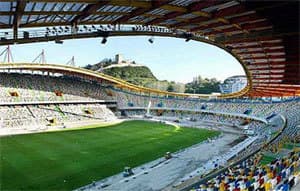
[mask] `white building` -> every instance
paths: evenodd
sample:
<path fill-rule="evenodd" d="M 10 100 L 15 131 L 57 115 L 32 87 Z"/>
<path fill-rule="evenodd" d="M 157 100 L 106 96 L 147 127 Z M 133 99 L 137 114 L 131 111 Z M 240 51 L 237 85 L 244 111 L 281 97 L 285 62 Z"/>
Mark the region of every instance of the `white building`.
<path fill-rule="evenodd" d="M 219 87 L 220 87 L 220 91 L 224 94 L 237 92 L 243 89 L 247 84 L 247 80 L 246 76 L 240 75 L 236 75 L 238 76 L 233 76 L 226 79 L 224 81 Z"/>
<path fill-rule="evenodd" d="M 126 60 L 124 59 L 122 54 L 118 54 L 116 55 L 115 56 L 115 62 L 114 60 L 113 64 L 111 64 L 103 68 L 104 69 L 106 69 L 116 67 L 125 67 L 127 66 L 136 67 L 145 66 L 141 64 L 138 64 L 134 61 L 130 60 Z"/>

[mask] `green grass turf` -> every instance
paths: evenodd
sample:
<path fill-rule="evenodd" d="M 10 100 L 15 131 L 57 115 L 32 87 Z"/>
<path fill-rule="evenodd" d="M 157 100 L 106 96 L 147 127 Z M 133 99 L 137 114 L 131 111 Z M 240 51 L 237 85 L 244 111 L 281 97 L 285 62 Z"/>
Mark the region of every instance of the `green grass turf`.
<path fill-rule="evenodd" d="M 69 131 L 43 133 L 23 135 L 18 135 L 0 138 L 0 153 L 1 157 L 0 170 L 0 190 L 71 190 L 83 186 L 92 182 L 115 174 L 122 171 L 125 166 L 129 166 L 134 167 L 163 156 L 168 151 L 173 152 L 200 142 L 210 137 L 217 136 L 219 132 L 202 129 L 182 128 L 177 128 L 173 126 L 158 123 L 142 121 L 129 121 L 113 125 L 106 127 L 85 129 Z"/>

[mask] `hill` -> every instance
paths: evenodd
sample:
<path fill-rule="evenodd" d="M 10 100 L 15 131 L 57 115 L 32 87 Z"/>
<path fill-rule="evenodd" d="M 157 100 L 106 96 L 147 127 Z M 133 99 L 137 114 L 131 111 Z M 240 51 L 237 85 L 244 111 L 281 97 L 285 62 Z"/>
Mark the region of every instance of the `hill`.
<path fill-rule="evenodd" d="M 149 85 L 154 83 L 158 81 L 158 79 L 156 78 L 148 67 L 138 64 L 137 64 L 133 61 L 116 60 L 108 59 L 103 59 L 102 61 L 96 64 L 92 65 L 88 65 L 83 68 L 89 69 L 94 71 L 98 71 L 111 76 L 119 78 L 131 83 L 148 87 Z"/>
<path fill-rule="evenodd" d="M 145 66 L 126 66 L 122 67 L 111 67 L 103 70 L 102 72 L 109 75 L 119 78 L 120 78 L 128 82 L 138 85 L 146 86 L 153 83 L 158 81 L 149 68 Z"/>
<path fill-rule="evenodd" d="M 114 59 L 104 59 L 98 63 L 93 65 L 88 65 L 83 68 L 89 69 L 95 71 L 101 72 L 108 75 L 122 79 L 133 84 L 165 91 L 184 93 L 182 92 L 191 93 L 206 93 L 208 94 L 214 92 L 219 92 L 219 86 L 220 82 L 215 79 L 206 79 L 208 78 L 203 79 L 199 76 L 191 82 L 186 84 L 182 83 L 177 83 L 173 81 L 162 80 L 158 80 L 147 66 L 140 64 L 138 64 L 134 61 L 124 60 L 121 54 L 117 54 Z"/>
<path fill-rule="evenodd" d="M 106 58 L 96 64 L 92 65 L 88 65 L 83 68 L 89 69 L 94 71 L 98 71 L 108 75 L 122 79 L 133 84 L 140 85 L 146 87 L 164 90 L 180 92 L 185 92 L 185 85 L 181 83 L 169 82 L 165 80 L 161 81 L 156 78 L 152 72 L 148 67 L 141 64 L 138 64 L 134 61 L 124 60 L 121 54 L 117 54 L 114 60 Z"/>

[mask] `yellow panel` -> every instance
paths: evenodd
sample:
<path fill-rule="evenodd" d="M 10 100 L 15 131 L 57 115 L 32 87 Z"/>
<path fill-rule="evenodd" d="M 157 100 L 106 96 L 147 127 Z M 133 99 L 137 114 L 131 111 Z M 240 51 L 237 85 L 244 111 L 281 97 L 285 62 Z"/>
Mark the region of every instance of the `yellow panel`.
<path fill-rule="evenodd" d="M 208 17 L 211 17 L 211 14 L 201 11 L 196 11 L 194 12 L 191 13 L 198 16 Z"/>
<path fill-rule="evenodd" d="M 217 18 L 217 20 L 223 23 L 228 24 L 229 24 L 229 21 L 227 19 L 223 18 Z"/>
<path fill-rule="evenodd" d="M 165 6 L 161 6 L 161 8 L 167 10 L 172 11 L 183 12 L 187 12 L 187 9 L 186 8 L 173 5 L 163 5 Z"/>
<path fill-rule="evenodd" d="M 113 0 L 109 2 L 110 5 L 123 6 L 135 7 L 146 8 L 151 8 L 152 6 L 151 2 L 141 1 L 124 0 L 123 0 Z"/>

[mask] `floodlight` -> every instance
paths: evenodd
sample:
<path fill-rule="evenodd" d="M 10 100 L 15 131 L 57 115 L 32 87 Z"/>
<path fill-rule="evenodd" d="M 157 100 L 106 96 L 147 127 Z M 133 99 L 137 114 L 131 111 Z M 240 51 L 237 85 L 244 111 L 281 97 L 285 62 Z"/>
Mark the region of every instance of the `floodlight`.
<path fill-rule="evenodd" d="M 107 38 L 105 37 L 104 36 L 101 42 L 101 44 L 105 44 L 107 42 Z"/>
<path fill-rule="evenodd" d="M 62 40 L 56 39 L 55 42 L 57 44 L 63 44 L 63 41 Z"/>
<path fill-rule="evenodd" d="M 152 44 L 154 43 L 154 38 L 152 37 L 147 40 Z"/>

